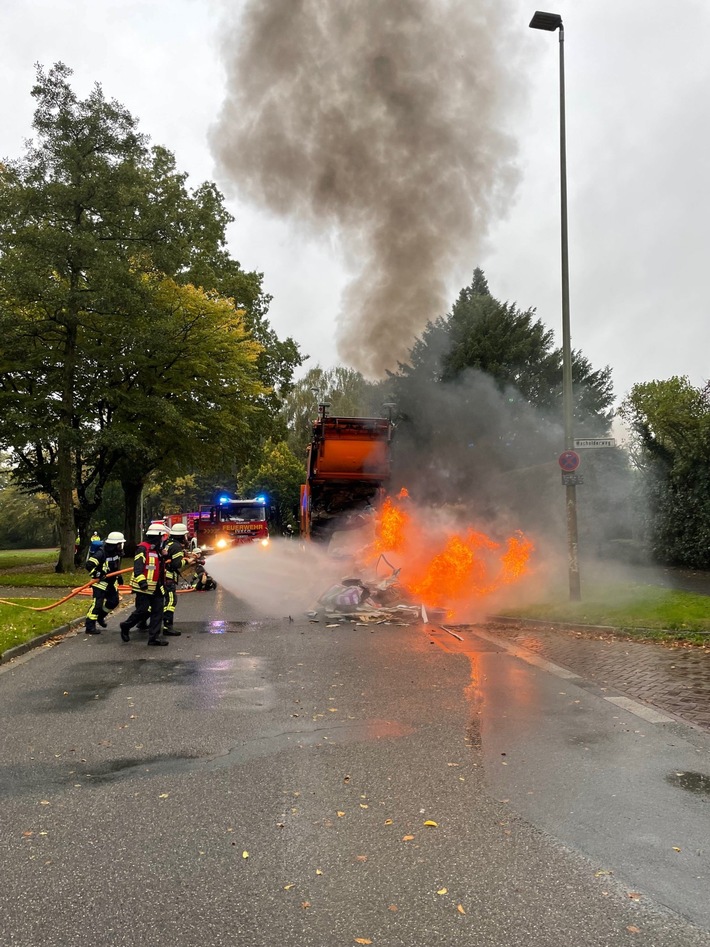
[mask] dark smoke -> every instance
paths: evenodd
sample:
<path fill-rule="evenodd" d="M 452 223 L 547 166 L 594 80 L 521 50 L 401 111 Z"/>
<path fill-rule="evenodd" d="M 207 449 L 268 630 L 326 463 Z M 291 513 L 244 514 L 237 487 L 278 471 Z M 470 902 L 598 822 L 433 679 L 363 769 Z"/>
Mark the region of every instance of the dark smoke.
<path fill-rule="evenodd" d="M 447 283 L 457 265 L 474 260 L 492 220 L 501 213 L 516 183 L 513 142 L 503 129 L 518 95 L 512 79 L 519 50 L 512 45 L 505 26 L 511 21 L 512 0 L 247 0 L 237 21 L 227 29 L 223 46 L 229 84 L 222 113 L 212 133 L 212 146 L 223 173 L 244 195 L 278 214 L 340 239 L 347 262 L 357 274 L 345 292 L 337 335 L 340 358 L 369 377 L 378 377 L 402 360 L 427 321 L 444 313 Z"/>

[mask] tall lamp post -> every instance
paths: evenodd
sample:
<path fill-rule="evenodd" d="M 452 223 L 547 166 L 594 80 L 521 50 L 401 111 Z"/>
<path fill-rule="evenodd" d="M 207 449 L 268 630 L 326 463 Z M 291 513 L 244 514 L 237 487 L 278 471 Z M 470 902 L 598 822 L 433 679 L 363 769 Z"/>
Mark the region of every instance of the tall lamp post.
<path fill-rule="evenodd" d="M 563 403 L 565 452 L 572 452 L 574 447 L 573 426 L 573 396 L 570 328 L 568 249 L 566 159 L 565 110 L 564 57 L 564 30 L 561 15 L 537 11 L 530 22 L 530 28 L 549 31 L 559 30 L 560 120 L 560 171 L 561 193 L 561 262 L 562 308 L 563 376 Z M 578 602 L 581 598 L 579 569 L 576 490 L 577 475 L 573 472 L 563 476 L 566 492 L 566 509 L 569 585 L 570 599 Z"/>

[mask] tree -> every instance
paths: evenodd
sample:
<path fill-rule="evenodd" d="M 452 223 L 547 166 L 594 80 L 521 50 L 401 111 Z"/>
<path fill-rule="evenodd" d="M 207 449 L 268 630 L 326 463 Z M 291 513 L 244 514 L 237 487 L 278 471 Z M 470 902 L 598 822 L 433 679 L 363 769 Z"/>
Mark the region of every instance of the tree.
<path fill-rule="evenodd" d="M 341 366 L 329 369 L 315 366 L 294 384 L 284 401 L 281 413 L 288 432 L 287 439 L 289 447 L 296 457 L 305 457 L 306 448 L 311 439 L 313 421 L 318 417 L 319 404 L 326 403 L 328 413 L 333 416 L 372 416 L 379 417 L 382 413 L 381 392 L 378 384 L 369 382 L 357 371 Z"/>
<path fill-rule="evenodd" d="M 254 419 L 260 412 L 259 400 L 263 392 L 256 365 L 261 349 L 245 330 L 242 313 L 234 308 L 233 302 L 190 286 L 181 286 L 168 278 L 143 277 L 150 288 L 147 329 L 138 336 L 139 347 L 131 340 L 132 356 L 118 360 L 103 396 L 111 411 L 111 433 L 122 453 L 116 467 L 126 498 L 125 536 L 130 544 L 136 539 L 141 491 L 149 475 L 158 470 L 178 475 L 187 467 L 198 466 L 203 470 L 215 470 L 247 451 Z"/>
<path fill-rule="evenodd" d="M 50 498 L 42 494 L 26 495 L 13 480 L 11 468 L 7 464 L 7 457 L 0 454 L 0 509 L 2 513 L 0 520 L 0 548 L 50 547 L 57 545 L 57 508 Z"/>
<path fill-rule="evenodd" d="M 470 285 L 461 290 L 450 314 L 429 323 L 412 348 L 409 361 L 391 374 L 385 387 L 386 400 L 396 402 L 399 416 L 396 450 L 399 464 L 418 480 L 420 495 L 458 501 L 494 475 L 554 459 L 562 442 L 562 352 L 553 347 L 553 335 L 536 317 L 534 308 L 521 312 L 515 304 L 501 303 L 491 295 L 483 272 L 476 268 Z M 609 431 L 613 397 L 610 368 L 594 371 L 586 358 L 578 352 L 573 353 L 575 433 L 602 435 Z"/>
<path fill-rule="evenodd" d="M 645 498 L 646 524 L 651 550 L 658 561 L 695 568 L 710 568 L 710 405 L 710 385 L 700 390 L 691 385 L 688 378 L 676 376 L 663 381 L 655 381 L 634 385 L 619 411 L 633 434 L 632 458 L 639 472 Z"/>
<path fill-rule="evenodd" d="M 163 449 L 167 438 L 183 435 L 193 451 L 201 448 L 209 458 L 251 438 L 246 406 L 268 419 L 272 388 L 260 382 L 258 371 L 288 385 L 290 360 L 299 357 L 289 339 L 281 345 L 269 332 L 259 274 L 244 275 L 225 252 L 225 227 L 231 219 L 215 186 L 206 183 L 191 194 L 169 151 L 153 146 L 137 132 L 135 119 L 118 103 L 106 100 L 98 84 L 84 101 L 69 88 L 70 70 L 60 62 L 47 73 L 40 67 L 32 93 L 38 103 L 33 124 L 37 137 L 22 160 L 6 162 L 0 169 L 0 441 L 13 451 L 21 484 L 54 497 L 60 509 L 61 570 L 72 570 L 76 531 L 86 542 L 89 521 L 100 505 L 104 486 L 120 467 L 125 482 L 139 472 L 135 457 L 148 455 L 147 469 L 169 463 L 179 451 Z M 264 349 L 249 339 L 244 314 L 238 316 L 236 304 L 214 292 L 218 280 L 250 297 L 252 323 L 277 351 L 274 365 L 264 360 Z M 150 412 L 173 424 L 158 429 L 148 421 Z M 214 332 L 219 319 L 229 320 L 228 337 Z M 206 290 L 192 284 L 202 273 Z"/>
<path fill-rule="evenodd" d="M 281 529 L 287 525 L 296 526 L 298 519 L 298 511 L 300 496 L 300 486 L 305 480 L 305 465 L 296 458 L 284 441 L 276 443 L 268 441 L 264 447 L 260 460 L 246 465 L 241 472 L 241 482 L 243 490 L 249 497 L 264 494 L 268 497 L 270 507 L 274 509 L 277 528 Z"/>

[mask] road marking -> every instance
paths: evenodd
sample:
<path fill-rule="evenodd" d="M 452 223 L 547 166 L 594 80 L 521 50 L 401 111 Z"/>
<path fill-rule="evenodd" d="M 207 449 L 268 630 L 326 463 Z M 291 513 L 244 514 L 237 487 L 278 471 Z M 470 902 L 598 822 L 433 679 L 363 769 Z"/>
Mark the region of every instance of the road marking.
<path fill-rule="evenodd" d="M 604 697 L 607 701 L 651 723 L 670 723 L 675 722 L 673 718 L 663 714 L 651 707 L 640 703 L 630 698 L 619 696 L 617 697 Z"/>
<path fill-rule="evenodd" d="M 531 652 L 516 645 L 507 643 L 501 639 L 482 631 L 476 630 L 473 634 L 499 646 L 513 655 L 550 673 L 558 677 L 569 680 L 581 680 L 579 675 L 544 659 Z"/>
<path fill-rule="evenodd" d="M 498 645 L 513 655 L 528 663 L 539 667 L 561 678 L 572 680 L 582 680 L 581 676 L 539 657 L 533 653 L 516 645 L 509 644 L 501 639 L 482 631 L 476 630 L 473 634 Z M 675 719 L 658 711 L 650 706 L 625 696 L 603 696 L 603 699 L 619 707 L 650 723 L 675 723 Z"/>

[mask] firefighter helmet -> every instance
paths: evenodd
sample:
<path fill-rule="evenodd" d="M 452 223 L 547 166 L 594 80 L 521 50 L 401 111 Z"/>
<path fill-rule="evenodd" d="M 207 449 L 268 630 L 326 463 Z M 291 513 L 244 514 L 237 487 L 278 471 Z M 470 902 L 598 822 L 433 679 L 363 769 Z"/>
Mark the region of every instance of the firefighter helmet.
<path fill-rule="evenodd" d="M 157 523 L 152 523 L 145 532 L 145 537 L 164 537 L 167 535 L 168 531 L 165 525 L 161 525 Z"/>
<path fill-rule="evenodd" d="M 183 537 L 187 536 L 188 532 L 188 528 L 185 524 L 181 523 L 175 523 L 170 529 L 170 537 Z"/>
<path fill-rule="evenodd" d="M 110 544 L 116 544 L 125 543 L 125 537 L 122 532 L 118 531 L 111 531 L 106 538 L 106 542 Z"/>

